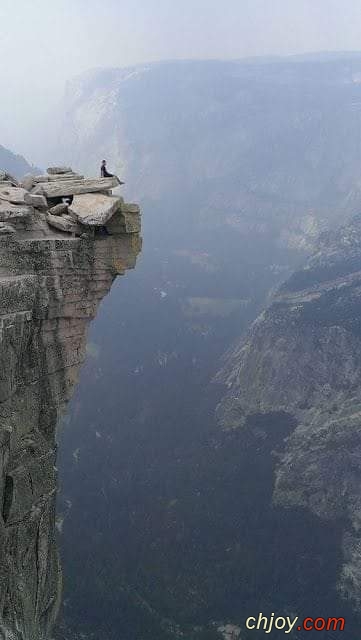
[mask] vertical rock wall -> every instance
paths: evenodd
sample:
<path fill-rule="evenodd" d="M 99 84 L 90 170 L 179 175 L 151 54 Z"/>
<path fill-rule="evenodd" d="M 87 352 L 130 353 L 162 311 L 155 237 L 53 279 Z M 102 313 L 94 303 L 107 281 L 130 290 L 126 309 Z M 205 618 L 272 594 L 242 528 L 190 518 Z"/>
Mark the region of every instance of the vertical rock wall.
<path fill-rule="evenodd" d="M 72 394 L 85 353 L 87 327 L 95 315 L 100 302 L 109 290 L 115 277 L 134 267 L 141 245 L 139 233 L 121 234 L 110 237 L 76 238 L 55 233 L 31 232 L 0 237 L 0 538 L 0 637 L 9 640 L 40 640 L 48 638 L 57 613 L 61 596 L 61 574 L 55 537 L 56 467 L 56 427 L 58 419 Z"/>

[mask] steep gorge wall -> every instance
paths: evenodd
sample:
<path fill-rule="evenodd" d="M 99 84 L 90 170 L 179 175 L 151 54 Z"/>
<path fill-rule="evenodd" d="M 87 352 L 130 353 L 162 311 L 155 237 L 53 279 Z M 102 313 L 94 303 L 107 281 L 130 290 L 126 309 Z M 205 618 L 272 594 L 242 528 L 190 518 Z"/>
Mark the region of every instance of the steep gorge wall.
<path fill-rule="evenodd" d="M 257 414 L 268 416 L 269 425 L 275 424 L 275 414 L 284 413 L 291 417 L 295 426 L 275 453 L 277 462 L 274 480 L 273 501 L 276 506 L 308 509 L 331 526 L 341 526 L 343 530 L 342 547 L 343 560 L 337 586 L 342 595 L 352 600 L 357 610 L 361 608 L 361 536 L 361 247 L 361 218 L 359 217 L 340 230 L 324 239 L 318 251 L 303 269 L 295 273 L 276 295 L 270 307 L 263 312 L 237 347 L 228 353 L 223 370 L 218 373 L 217 380 L 227 385 L 228 390 L 217 411 L 220 424 L 225 430 L 241 429 L 250 424 L 250 419 Z"/>
<path fill-rule="evenodd" d="M 76 238 L 54 233 L 42 234 L 40 229 L 38 234 L 18 234 L 0 237 L 0 294 L 2 302 L 0 314 L 0 637 L 11 640 L 38 640 L 48 638 L 58 610 L 61 593 L 61 575 L 55 537 L 56 463 L 56 427 L 58 419 L 72 394 L 85 353 L 87 328 L 96 313 L 99 303 L 109 290 L 115 277 L 134 267 L 141 245 L 139 233 L 123 234 L 110 237 Z"/>

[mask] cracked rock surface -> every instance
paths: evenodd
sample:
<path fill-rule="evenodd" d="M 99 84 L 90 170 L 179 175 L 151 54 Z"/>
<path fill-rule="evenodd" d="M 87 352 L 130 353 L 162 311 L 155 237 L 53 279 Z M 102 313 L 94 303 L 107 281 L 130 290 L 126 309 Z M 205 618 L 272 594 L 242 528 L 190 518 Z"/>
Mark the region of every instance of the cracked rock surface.
<path fill-rule="evenodd" d="M 72 237 L 50 229 L 40 213 L 32 212 L 24 222 L 18 222 L 15 233 L 0 235 L 0 571 L 0 638 L 8 640 L 44 640 L 48 638 L 57 615 L 61 596 L 61 573 L 55 535 L 55 507 L 57 483 L 56 458 L 56 430 L 57 422 L 72 394 L 85 353 L 87 329 L 102 299 L 109 291 L 116 276 L 135 266 L 136 258 L 141 248 L 139 233 L 127 233 L 124 222 L 119 234 L 108 237 Z"/>

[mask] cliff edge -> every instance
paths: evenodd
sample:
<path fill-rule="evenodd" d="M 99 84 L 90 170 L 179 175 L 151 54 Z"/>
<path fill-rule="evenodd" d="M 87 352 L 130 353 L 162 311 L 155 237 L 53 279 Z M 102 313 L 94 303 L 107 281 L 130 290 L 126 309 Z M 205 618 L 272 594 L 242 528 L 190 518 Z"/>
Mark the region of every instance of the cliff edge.
<path fill-rule="evenodd" d="M 56 428 L 58 420 L 72 394 L 85 354 L 87 327 L 96 314 L 99 303 L 108 292 L 116 276 L 135 266 L 137 256 L 141 248 L 139 208 L 135 205 L 125 206 L 123 200 L 108 193 L 100 196 L 111 201 L 112 213 L 100 224 L 94 224 L 94 218 L 100 214 L 96 208 L 82 206 L 89 219 L 80 223 L 69 210 L 76 199 L 76 193 L 71 193 L 69 202 L 55 202 L 46 189 L 20 185 L 3 172 L 3 183 L 0 187 L 0 286 L 2 304 L 0 314 L 0 638 L 12 640 L 41 640 L 48 638 L 58 611 L 61 594 L 61 574 L 55 536 L 55 506 L 57 483 L 56 460 Z M 77 226 L 62 230 L 48 222 L 49 210 L 57 205 L 63 214 L 54 216 L 66 224 Z M 80 191 L 85 183 L 71 177 L 67 185 L 58 187 L 58 191 Z M 105 223 L 112 227 L 112 235 L 97 235 L 96 227 L 103 231 Z M 52 185 L 62 180 L 49 180 L 50 173 L 38 184 Z"/>

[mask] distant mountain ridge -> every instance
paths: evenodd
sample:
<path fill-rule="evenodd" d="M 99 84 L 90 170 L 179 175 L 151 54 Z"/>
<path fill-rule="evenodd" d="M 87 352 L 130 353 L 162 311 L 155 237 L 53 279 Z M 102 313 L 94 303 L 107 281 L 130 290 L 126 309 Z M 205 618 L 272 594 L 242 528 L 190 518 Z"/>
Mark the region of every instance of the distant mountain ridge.
<path fill-rule="evenodd" d="M 166 221 L 170 216 L 187 226 L 201 230 L 226 226 L 241 236 L 255 235 L 255 245 L 266 236 L 277 245 L 306 248 L 309 244 L 308 229 L 317 232 L 314 225 L 336 224 L 340 215 L 351 217 L 361 202 L 361 147 L 360 142 L 361 54 L 324 54 L 290 58 L 240 61 L 180 61 L 146 64 L 124 69 L 97 69 L 88 72 L 69 83 L 65 101 L 66 113 L 61 136 L 64 157 L 70 162 L 91 172 L 97 171 L 101 158 L 106 157 L 110 166 L 124 178 L 135 199 L 151 203 L 152 209 Z"/>
<path fill-rule="evenodd" d="M 1 145 L 0 146 L 0 169 L 3 169 L 17 177 L 21 177 L 27 173 L 41 173 L 41 170 L 34 166 L 28 163 L 23 156 L 14 153 Z"/>

